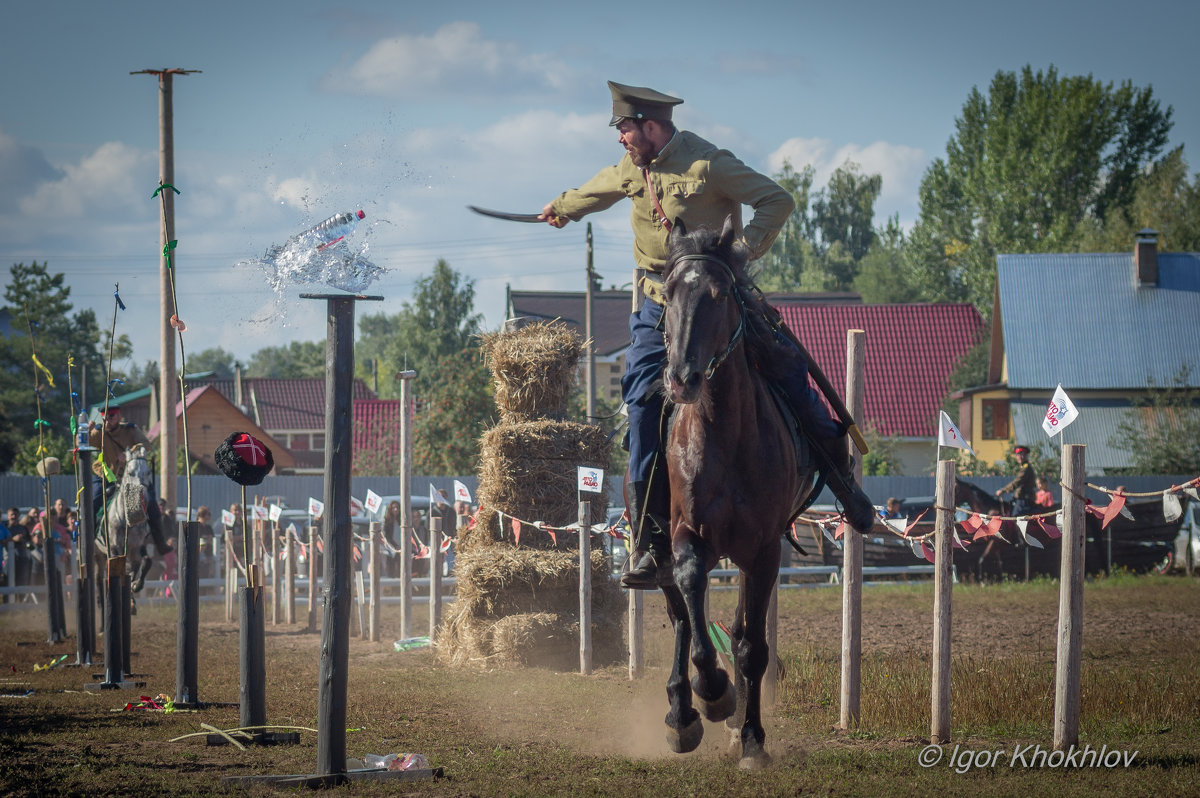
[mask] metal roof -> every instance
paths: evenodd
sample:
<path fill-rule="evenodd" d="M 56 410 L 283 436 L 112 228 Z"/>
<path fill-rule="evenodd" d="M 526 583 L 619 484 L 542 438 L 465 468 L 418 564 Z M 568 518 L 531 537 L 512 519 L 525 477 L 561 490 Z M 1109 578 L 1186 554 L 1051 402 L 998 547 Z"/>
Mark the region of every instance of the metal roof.
<path fill-rule="evenodd" d="M 1159 284 L 1136 287 L 1132 252 L 1123 254 L 1048 254 L 1002 255 L 997 257 L 997 285 L 1007 369 L 1007 385 L 1013 389 L 1054 389 L 1060 382 L 1069 393 L 1073 389 L 1146 389 L 1151 382 L 1159 386 L 1173 386 L 1182 366 L 1190 367 L 1190 386 L 1200 386 L 1200 262 L 1200 253 L 1157 253 Z"/>

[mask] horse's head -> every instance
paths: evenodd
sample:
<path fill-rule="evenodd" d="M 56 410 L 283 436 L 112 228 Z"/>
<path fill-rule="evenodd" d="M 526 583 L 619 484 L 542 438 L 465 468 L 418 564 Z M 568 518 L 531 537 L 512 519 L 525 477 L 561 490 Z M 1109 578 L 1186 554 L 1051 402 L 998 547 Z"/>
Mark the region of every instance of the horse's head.
<path fill-rule="evenodd" d="M 136 481 L 144 485 L 150 484 L 153 475 L 148 461 L 145 445 L 137 444 L 126 451 L 126 460 L 123 478 Z"/>
<path fill-rule="evenodd" d="M 665 332 L 667 343 L 667 363 L 663 378 L 670 398 L 677 403 L 695 403 L 701 395 L 704 380 L 710 377 L 741 340 L 744 326 L 738 283 L 745 261 L 744 247 L 736 243 L 732 220 L 728 216 L 720 233 L 704 228 L 688 233 L 681 220 L 676 220 L 669 236 L 669 256 L 664 270 Z"/>

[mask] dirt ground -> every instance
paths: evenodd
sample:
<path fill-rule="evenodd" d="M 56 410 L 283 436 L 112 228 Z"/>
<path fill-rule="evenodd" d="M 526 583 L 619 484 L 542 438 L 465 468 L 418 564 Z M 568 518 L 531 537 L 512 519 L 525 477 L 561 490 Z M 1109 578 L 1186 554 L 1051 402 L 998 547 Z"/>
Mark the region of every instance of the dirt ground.
<path fill-rule="evenodd" d="M 778 710 L 766 722 L 772 769 L 750 781 L 726 757 L 727 737 L 720 726 L 709 727 L 700 750 L 684 757 L 670 753 L 664 739 L 665 686 L 671 642 L 660 597 L 646 599 L 647 674 L 630 682 L 622 662 L 599 668 L 590 677 L 535 668 L 454 670 L 438 665 L 429 649 L 396 653 L 391 644 L 400 635 L 398 607 L 385 605 L 381 642 L 361 641 L 356 624 L 350 645 L 347 755 L 421 751 L 448 774 L 437 782 L 405 786 L 354 786 L 354 794 L 487 795 L 631 795 L 914 794 L 1130 793 L 1195 794 L 1200 787 L 1195 741 L 1200 738 L 1200 704 L 1195 687 L 1174 690 L 1200 656 L 1200 580 L 1141 576 L 1086 586 L 1084 638 L 1085 673 L 1124 673 L 1128 663 L 1143 663 L 1126 693 L 1155 695 L 1155 704 L 1118 709 L 1114 718 L 1092 723 L 1090 739 L 1138 747 L 1151 766 L 1133 774 L 1102 773 L 1066 784 L 1035 772 L 1001 774 L 1002 780 L 921 769 L 913 760 L 927 741 L 928 681 L 913 691 L 873 683 L 864 666 L 864 695 L 892 690 L 898 712 L 915 718 L 906 731 L 836 732 L 836 678 L 841 629 L 841 589 L 826 587 L 780 591 L 779 653 L 791 667 L 808 657 L 817 663 L 815 674 L 786 674 Z M 74 641 L 46 644 L 45 615 L 40 608 L 0 610 L 0 795 L 211 794 L 225 776 L 313 772 L 316 733 L 302 732 L 300 745 L 238 751 L 203 744 L 201 723 L 227 729 L 238 726 L 238 631 L 215 602 L 201 609 L 200 697 L 217 705 L 195 714 L 120 711 L 125 702 L 175 690 L 175 607 L 146 605 L 135 619 L 134 669 L 146 685 L 128 693 L 86 693 L 82 689 L 103 667 L 34 670 L 65 652 L 74 661 Z M 1043 667 L 1053 662 L 1056 645 L 1057 583 L 957 587 L 954 594 L 952 647 L 986 670 L 1011 657 Z M 932 636 L 930 585 L 864 588 L 862 629 L 863 660 L 927 668 Z M 320 638 L 300 624 L 274 626 L 267 622 L 269 723 L 315 729 Z M 1048 740 L 1046 685 L 1039 685 L 1025 704 L 998 688 L 998 707 L 956 714 L 955 739 L 1007 745 L 1011 739 Z M 711 596 L 712 615 L 728 620 L 736 594 L 724 591 Z M 417 606 L 414 633 L 424 634 L 428 609 Z"/>

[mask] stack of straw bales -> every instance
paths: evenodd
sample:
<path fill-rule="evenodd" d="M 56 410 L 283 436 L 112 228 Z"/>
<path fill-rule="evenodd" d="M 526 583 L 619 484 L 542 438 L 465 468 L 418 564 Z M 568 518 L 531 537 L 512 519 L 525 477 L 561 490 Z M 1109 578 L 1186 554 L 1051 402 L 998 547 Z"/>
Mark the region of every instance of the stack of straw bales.
<path fill-rule="evenodd" d="M 500 421 L 482 437 L 480 481 L 477 492 L 480 507 L 474 528 L 460 530 L 456 560 L 457 596 L 439 634 L 438 658 L 453 665 L 535 665 L 568 669 L 578 666 L 579 612 L 579 537 L 573 532 L 551 533 L 522 524 L 518 541 L 512 527 L 512 518 L 563 528 L 578 521 L 577 466 L 607 468 L 610 454 L 606 431 L 595 426 L 565 420 L 567 399 L 575 378 L 583 344 L 578 335 L 564 324 L 550 322 L 485 336 L 483 350 L 493 376 Z M 609 561 L 602 551 L 592 551 L 593 658 L 597 664 L 619 660 L 623 656 L 621 595 L 609 575 Z M 595 494 L 591 503 L 591 523 L 601 523 L 607 515 L 603 495 Z"/>

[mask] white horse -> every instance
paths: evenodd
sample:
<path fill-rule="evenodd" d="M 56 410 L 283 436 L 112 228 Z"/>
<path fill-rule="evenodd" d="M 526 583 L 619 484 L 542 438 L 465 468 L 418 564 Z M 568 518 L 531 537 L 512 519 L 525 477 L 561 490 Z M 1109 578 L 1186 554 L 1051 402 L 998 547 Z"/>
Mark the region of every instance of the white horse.
<path fill-rule="evenodd" d="M 145 576 L 153 564 L 152 560 L 146 553 L 144 544 L 149 532 L 147 517 L 147 493 L 151 486 L 152 474 L 144 445 L 137 444 L 126 451 L 126 463 L 115 493 L 108 500 L 106 522 L 97 530 L 96 541 L 98 556 L 125 556 L 127 569 L 132 578 L 132 590 L 138 593 L 144 585 Z"/>

